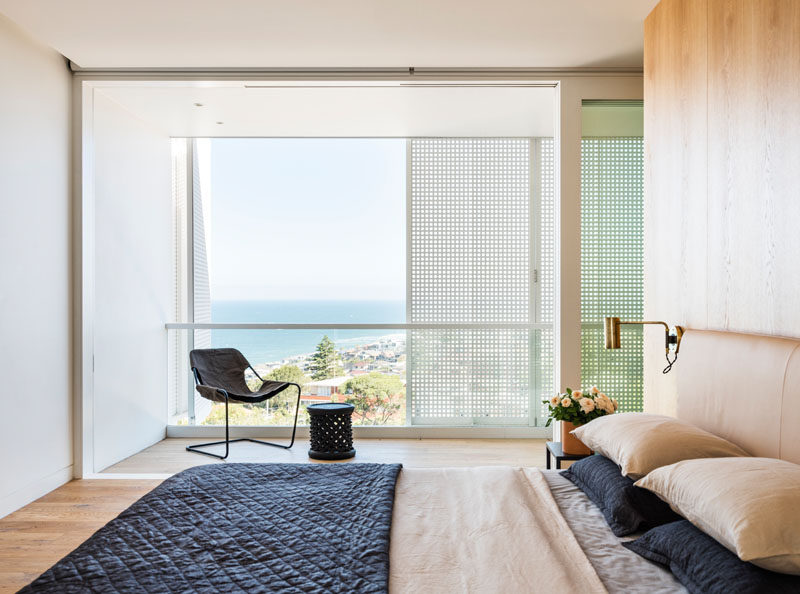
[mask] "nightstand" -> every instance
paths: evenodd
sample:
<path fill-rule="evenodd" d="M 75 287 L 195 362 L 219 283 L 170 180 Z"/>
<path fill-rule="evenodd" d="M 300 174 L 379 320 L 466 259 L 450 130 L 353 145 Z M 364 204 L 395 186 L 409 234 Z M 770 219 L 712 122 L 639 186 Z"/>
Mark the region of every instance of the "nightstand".
<path fill-rule="evenodd" d="M 582 459 L 588 457 L 588 455 L 582 454 L 565 454 L 563 451 L 561 442 L 546 441 L 546 468 L 551 470 L 551 455 L 555 458 L 556 464 L 556 469 L 561 469 L 561 460 L 568 460 L 573 461 Z"/>

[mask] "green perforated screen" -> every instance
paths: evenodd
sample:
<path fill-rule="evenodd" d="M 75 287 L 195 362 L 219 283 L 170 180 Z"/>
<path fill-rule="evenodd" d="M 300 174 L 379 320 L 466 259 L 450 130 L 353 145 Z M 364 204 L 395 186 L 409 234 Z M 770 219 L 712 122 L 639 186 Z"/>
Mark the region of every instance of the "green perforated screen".
<path fill-rule="evenodd" d="M 641 320 L 643 315 L 643 141 L 641 137 L 619 137 L 582 139 L 581 200 L 581 374 L 583 386 L 596 385 L 611 397 L 618 398 L 622 411 L 641 411 L 643 403 L 643 338 L 641 326 L 631 325 L 622 327 L 622 348 L 618 350 L 604 350 L 602 317 L 614 316 L 630 320 Z"/>

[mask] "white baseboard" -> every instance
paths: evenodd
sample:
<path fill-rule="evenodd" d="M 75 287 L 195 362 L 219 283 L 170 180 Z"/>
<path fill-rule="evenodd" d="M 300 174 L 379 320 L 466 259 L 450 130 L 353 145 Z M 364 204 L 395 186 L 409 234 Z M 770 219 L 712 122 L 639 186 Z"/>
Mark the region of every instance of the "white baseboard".
<path fill-rule="evenodd" d="M 0 518 L 4 517 L 68 482 L 73 479 L 73 466 L 71 465 L 57 471 L 7 495 L 0 499 Z"/>
<path fill-rule="evenodd" d="M 476 438 L 490 439 L 497 438 L 531 438 L 535 439 L 552 438 L 553 429 L 541 427 L 445 427 L 423 426 L 353 426 L 353 438 L 420 439 L 451 438 L 451 439 Z M 224 439 L 224 426 L 207 426 L 169 425 L 167 429 L 167 438 L 175 438 Z M 291 435 L 291 427 L 262 427 L 231 427 L 230 432 L 231 438 L 279 438 L 289 439 Z M 308 438 L 308 427 L 297 427 L 297 438 Z"/>
<path fill-rule="evenodd" d="M 176 473 L 104 473 L 94 473 L 87 475 L 81 478 L 88 480 L 164 480 L 174 475 Z"/>

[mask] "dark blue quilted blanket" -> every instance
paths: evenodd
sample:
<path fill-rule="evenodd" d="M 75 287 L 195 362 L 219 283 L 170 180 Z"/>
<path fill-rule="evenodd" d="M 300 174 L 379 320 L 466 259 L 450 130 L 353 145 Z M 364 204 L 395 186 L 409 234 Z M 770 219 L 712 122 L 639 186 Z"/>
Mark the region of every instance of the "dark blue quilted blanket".
<path fill-rule="evenodd" d="M 388 588 L 389 540 L 395 485 L 400 465 L 358 464 L 216 464 L 192 468 L 170 478 L 119 515 L 26 588 L 22 592 L 386 592 Z"/>

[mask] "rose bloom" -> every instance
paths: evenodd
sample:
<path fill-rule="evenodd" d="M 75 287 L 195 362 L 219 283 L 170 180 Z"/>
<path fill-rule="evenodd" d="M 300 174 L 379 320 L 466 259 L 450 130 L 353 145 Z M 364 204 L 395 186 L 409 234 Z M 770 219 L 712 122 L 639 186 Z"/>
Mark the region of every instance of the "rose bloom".
<path fill-rule="evenodd" d="M 616 399 L 612 399 L 612 403 L 613 405 L 614 411 L 618 410 L 618 402 Z"/>
<path fill-rule="evenodd" d="M 579 400 L 583 395 L 582 391 L 578 390 L 572 392 L 572 398 L 575 400 Z"/>
<path fill-rule="evenodd" d="M 599 393 L 599 389 L 595 386 L 592 386 L 591 391 L 592 394 L 596 395 Z"/>
<path fill-rule="evenodd" d="M 595 410 L 595 404 L 593 400 L 589 398 L 582 398 L 579 402 L 581 408 L 584 413 L 589 413 Z"/>
<path fill-rule="evenodd" d="M 613 412 L 613 405 L 610 399 L 604 394 L 598 394 L 595 398 L 595 403 L 596 407 L 602 410 L 609 412 Z"/>
<path fill-rule="evenodd" d="M 556 407 L 559 405 L 560 401 L 560 397 L 561 396 L 557 395 L 552 397 L 551 396 L 550 403 L 552 407 Z"/>
<path fill-rule="evenodd" d="M 570 407 L 572 404 L 572 400 L 569 398 L 565 398 L 561 401 L 561 405 L 564 407 Z"/>

